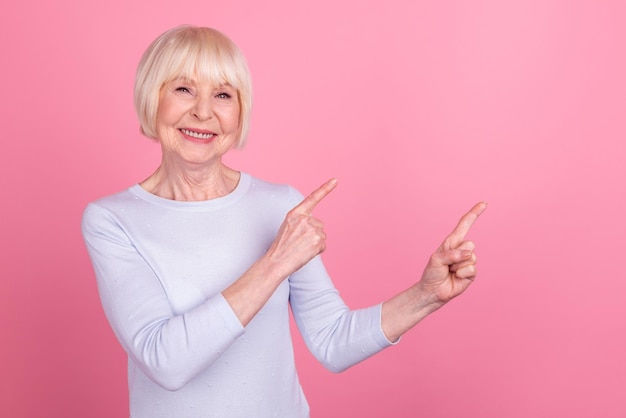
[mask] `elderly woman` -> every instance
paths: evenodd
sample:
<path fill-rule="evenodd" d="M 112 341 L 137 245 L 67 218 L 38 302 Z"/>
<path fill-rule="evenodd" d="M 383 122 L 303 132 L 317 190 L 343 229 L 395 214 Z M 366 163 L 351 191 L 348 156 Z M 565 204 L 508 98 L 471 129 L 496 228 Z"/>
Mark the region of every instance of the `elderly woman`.
<path fill-rule="evenodd" d="M 136 186 L 88 204 L 83 217 L 83 235 L 95 270 L 102 305 L 114 332 L 128 355 L 128 380 L 132 418 L 185 417 L 309 417 L 309 408 L 297 377 L 289 329 L 289 305 L 308 348 L 329 370 L 339 372 L 393 344 L 406 331 L 467 288 L 476 275 L 474 245 L 463 237 L 486 206 L 481 202 L 467 213 L 430 259 L 419 282 L 382 304 L 352 312 L 339 297 L 318 255 L 326 248 L 322 222 L 311 215 L 314 208 L 336 185 L 334 178 L 305 198 L 290 186 L 272 184 L 226 166 L 221 158 L 234 147 L 243 147 L 248 130 L 251 106 L 251 82 L 245 59 L 232 41 L 215 29 L 185 26 L 166 31 L 151 44 L 140 61 L 136 77 L 135 104 L 143 134 L 160 142 L 163 160 L 154 173 Z"/>

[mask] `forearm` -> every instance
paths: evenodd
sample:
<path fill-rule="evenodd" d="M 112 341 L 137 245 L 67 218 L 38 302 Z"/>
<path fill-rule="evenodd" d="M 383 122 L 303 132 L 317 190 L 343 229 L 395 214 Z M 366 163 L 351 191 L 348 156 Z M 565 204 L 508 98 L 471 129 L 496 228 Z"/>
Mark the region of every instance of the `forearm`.
<path fill-rule="evenodd" d="M 281 272 L 276 264 L 266 255 L 253 264 L 242 276 L 222 292 L 223 296 L 227 301 L 235 314 L 239 319 L 244 328 L 263 307 L 282 282 L 288 276 L 283 272 Z"/>
<path fill-rule="evenodd" d="M 401 336 L 427 316 L 441 307 L 444 303 L 433 297 L 432 293 L 426 292 L 417 283 L 386 301 L 382 304 L 381 319 L 381 326 L 386 337 L 393 342 L 397 341 Z"/>
<path fill-rule="evenodd" d="M 380 327 L 381 305 L 351 311 L 340 296 L 326 270 L 320 257 L 316 257 L 289 277 L 289 297 L 294 320 L 306 345 L 311 353 L 324 367 L 333 372 L 340 372 L 365 359 L 391 345 L 384 335 Z"/>

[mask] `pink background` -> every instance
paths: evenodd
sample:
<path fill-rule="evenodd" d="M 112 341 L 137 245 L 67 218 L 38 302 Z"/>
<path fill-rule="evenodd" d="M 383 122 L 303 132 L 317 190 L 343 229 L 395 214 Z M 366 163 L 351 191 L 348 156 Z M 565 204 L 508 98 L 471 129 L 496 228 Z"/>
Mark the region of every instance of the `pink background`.
<path fill-rule="evenodd" d="M 478 245 L 480 275 L 467 293 L 416 327 L 399 345 L 337 376 L 318 366 L 295 335 L 298 368 L 315 417 L 626 417 L 625 189 L 626 91 L 626 7 L 624 1 L 592 0 L 447 1 L 273 0 L 253 2 L 36 0 L 4 3 L 0 14 L 2 94 L 1 210 L 0 351 L 0 415 L 8 417 L 127 417 L 126 358 L 104 319 L 78 223 L 87 201 L 120 190 L 146 177 L 159 164 L 159 146 L 140 136 L 131 101 L 135 66 L 147 44 L 163 31 L 182 22 L 213 26 L 229 34 L 247 55 L 254 79 L 255 103 L 249 147 L 228 157 L 233 166 L 272 181 L 289 182 L 305 193 L 335 175 L 341 184 L 315 213 L 326 222 L 330 247 L 323 257 L 345 299 L 354 309 L 378 302 L 416 281 L 427 259 L 462 213 L 478 200 L 488 200 L 489 208 L 469 235 Z"/>

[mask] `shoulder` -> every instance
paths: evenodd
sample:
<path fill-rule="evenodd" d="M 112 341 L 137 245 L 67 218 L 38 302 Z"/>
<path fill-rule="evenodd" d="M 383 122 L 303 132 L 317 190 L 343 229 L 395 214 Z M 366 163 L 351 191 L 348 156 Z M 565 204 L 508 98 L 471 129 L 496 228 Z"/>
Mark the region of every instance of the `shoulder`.
<path fill-rule="evenodd" d="M 87 204 L 87 210 L 95 207 L 113 209 L 117 207 L 127 205 L 131 201 L 138 199 L 133 191 L 140 186 L 136 184 L 126 189 L 116 193 L 101 197 Z"/>
<path fill-rule="evenodd" d="M 98 225 L 116 223 L 117 213 L 123 213 L 137 198 L 132 191 L 137 185 L 116 193 L 102 197 L 98 199 L 88 203 L 83 212 L 82 217 L 82 226 L 83 232 Z"/>
<path fill-rule="evenodd" d="M 242 181 L 249 181 L 249 192 L 251 196 L 266 199 L 270 199 L 277 202 L 283 202 L 291 207 L 296 205 L 302 200 L 303 196 L 297 189 L 290 185 L 285 183 L 280 183 L 270 182 L 250 175 L 242 172 Z"/>

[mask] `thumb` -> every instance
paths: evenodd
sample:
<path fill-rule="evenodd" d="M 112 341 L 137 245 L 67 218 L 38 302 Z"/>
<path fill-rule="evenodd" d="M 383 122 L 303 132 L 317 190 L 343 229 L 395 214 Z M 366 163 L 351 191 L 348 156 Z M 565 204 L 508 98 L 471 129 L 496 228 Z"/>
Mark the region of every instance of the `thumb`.
<path fill-rule="evenodd" d="M 437 266 L 447 266 L 467 260 L 471 258 L 472 254 L 472 250 L 456 249 L 447 250 L 439 251 L 433 254 L 431 258 L 431 263 Z"/>

